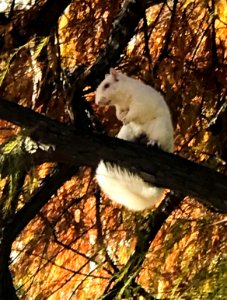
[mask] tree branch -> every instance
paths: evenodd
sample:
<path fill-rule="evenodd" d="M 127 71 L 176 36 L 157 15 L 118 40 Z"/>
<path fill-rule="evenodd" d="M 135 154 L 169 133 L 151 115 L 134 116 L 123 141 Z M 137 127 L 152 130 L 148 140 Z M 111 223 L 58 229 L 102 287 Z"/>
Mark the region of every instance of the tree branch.
<path fill-rule="evenodd" d="M 208 168 L 189 161 L 185 159 L 152 147 L 147 147 L 118 139 L 96 134 L 86 134 L 62 123 L 57 122 L 39 114 L 27 108 L 22 107 L 15 103 L 0 99 L 0 118 L 8 121 L 28 129 L 28 135 L 37 143 L 49 145 L 49 150 L 44 153 L 45 160 L 61 162 L 68 164 L 81 165 L 86 165 L 92 167 L 96 167 L 100 159 L 116 163 L 137 173 L 148 182 L 157 186 L 161 186 L 181 192 L 185 195 L 191 195 L 200 198 L 203 203 L 210 205 L 222 211 L 227 211 L 227 177 Z"/>
<path fill-rule="evenodd" d="M 81 82 L 86 82 L 87 85 L 97 86 L 106 73 L 108 72 L 110 67 L 114 67 L 119 59 L 123 49 L 128 45 L 128 43 L 135 33 L 135 29 L 138 25 L 139 21 L 144 17 L 145 11 L 148 6 L 151 6 L 166 2 L 166 0 L 154 0 L 150 1 L 142 0 L 126 0 L 124 5 L 113 23 L 113 27 L 109 39 L 105 48 L 101 54 L 93 65 L 86 73 L 84 78 L 79 79 L 79 85 L 81 85 Z"/>
<path fill-rule="evenodd" d="M 59 18 L 67 7 L 72 1 L 70 0 L 57 0 L 59 1 L 52 0 L 48 0 L 38 9 L 38 5 L 33 7 L 29 10 L 24 12 L 22 16 L 19 16 L 19 18 L 15 17 L 12 22 L 12 33 L 11 31 L 12 44 L 14 47 L 18 47 L 24 44 L 35 35 L 40 36 L 48 36 L 52 28 L 56 26 Z M 7 25 L 5 28 L 5 33 L 2 35 L 5 36 L 9 39 L 9 31 Z M 7 39 L 6 42 L 7 45 Z"/>
<path fill-rule="evenodd" d="M 163 60 L 168 56 L 170 51 L 169 48 L 170 43 L 171 45 L 171 40 L 173 33 L 173 27 L 176 16 L 176 15 L 178 0 L 173 0 L 173 6 L 170 20 L 168 28 L 165 34 L 164 40 L 164 44 L 162 49 L 156 62 L 153 68 L 154 77 L 155 77 L 158 71 L 160 65 Z"/>
<path fill-rule="evenodd" d="M 15 291 L 13 288 L 12 279 L 9 271 L 8 264 L 9 256 L 10 258 L 11 246 L 16 238 L 20 233 L 28 224 L 48 201 L 58 188 L 60 188 L 64 182 L 76 173 L 76 168 L 72 166 L 73 167 L 63 166 L 58 167 L 60 168 L 56 168 L 54 173 L 48 176 L 40 187 L 27 203 L 10 219 L 8 221 L 4 228 L 1 229 L 0 244 L 0 299 L 8 300 L 12 300 L 17 299 Z M 10 274 L 7 277 L 6 274 Z"/>
<path fill-rule="evenodd" d="M 159 206 L 156 211 L 149 216 L 147 221 L 144 225 L 142 229 L 138 232 L 138 237 L 134 252 L 133 253 L 123 268 L 118 272 L 114 274 L 110 281 L 112 286 L 110 290 L 104 292 L 104 296 L 100 299 L 105 300 L 109 300 L 113 299 L 120 294 L 124 294 L 133 284 L 136 278 L 139 273 L 144 260 L 152 242 L 163 224 L 169 216 L 178 206 L 183 198 L 181 194 L 175 195 L 169 193 Z M 151 295 L 147 295 L 145 299 L 157 300 Z M 113 282 L 115 283 L 113 286 Z"/>

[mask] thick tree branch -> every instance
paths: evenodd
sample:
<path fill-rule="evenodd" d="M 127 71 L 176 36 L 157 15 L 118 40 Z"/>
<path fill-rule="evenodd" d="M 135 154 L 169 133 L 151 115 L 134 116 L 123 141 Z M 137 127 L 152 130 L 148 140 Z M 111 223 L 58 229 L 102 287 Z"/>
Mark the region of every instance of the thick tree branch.
<path fill-rule="evenodd" d="M 49 119 L 28 109 L 11 102 L 1 99 L 0 104 L 0 118 L 29 129 L 27 134 L 36 142 L 50 145 L 49 149 L 45 154 L 45 159 L 49 161 L 55 161 L 77 165 L 84 165 L 96 167 L 101 158 L 128 168 L 138 173 L 147 181 L 158 186 L 162 186 L 168 188 L 181 192 L 186 195 L 191 195 L 200 198 L 203 203 L 213 206 L 222 211 L 227 211 L 227 177 L 208 168 L 189 161 L 173 154 L 166 153 L 157 148 L 146 147 L 118 139 L 105 136 L 86 134 L 76 130 L 72 127 Z"/>

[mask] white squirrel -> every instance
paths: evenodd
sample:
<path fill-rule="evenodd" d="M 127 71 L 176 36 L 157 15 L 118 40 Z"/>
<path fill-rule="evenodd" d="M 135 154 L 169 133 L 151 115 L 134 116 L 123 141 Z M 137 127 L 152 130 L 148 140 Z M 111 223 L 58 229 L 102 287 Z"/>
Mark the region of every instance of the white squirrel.
<path fill-rule="evenodd" d="M 96 90 L 95 102 L 99 105 L 107 105 L 116 107 L 116 116 L 123 124 L 117 136 L 118 138 L 130 141 L 141 142 L 146 138 L 146 145 L 152 145 L 157 144 L 162 149 L 169 152 L 173 152 L 173 128 L 170 111 L 165 101 L 159 92 L 139 80 L 133 79 L 114 69 L 110 69 L 110 74 L 107 74 Z M 151 185 L 145 182 L 142 178 L 135 174 L 133 174 L 128 170 L 117 165 L 101 161 L 98 166 L 96 172 L 96 178 L 102 191 L 107 194 L 110 199 L 127 207 L 128 209 L 138 211 L 154 206 L 160 200 L 163 195 L 163 189 Z"/>

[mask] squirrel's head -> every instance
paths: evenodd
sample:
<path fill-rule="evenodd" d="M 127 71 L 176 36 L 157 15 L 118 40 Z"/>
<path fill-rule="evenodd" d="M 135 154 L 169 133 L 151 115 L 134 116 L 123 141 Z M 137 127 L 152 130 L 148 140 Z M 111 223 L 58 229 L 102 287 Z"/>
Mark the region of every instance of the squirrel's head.
<path fill-rule="evenodd" d="M 116 70 L 111 68 L 110 70 L 110 74 L 106 74 L 105 79 L 101 82 L 96 91 L 95 103 L 99 105 L 108 105 L 112 106 L 116 105 L 120 102 L 121 98 L 119 93 L 121 93 L 122 89 L 122 85 L 126 77 L 126 76 L 119 71 Z"/>

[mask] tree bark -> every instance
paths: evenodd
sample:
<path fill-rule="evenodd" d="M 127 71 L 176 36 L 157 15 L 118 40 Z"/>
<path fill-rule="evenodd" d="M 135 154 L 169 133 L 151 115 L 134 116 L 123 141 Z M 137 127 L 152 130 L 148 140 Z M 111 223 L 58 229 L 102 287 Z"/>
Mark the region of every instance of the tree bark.
<path fill-rule="evenodd" d="M 127 167 L 132 171 L 139 174 L 143 179 L 152 184 L 175 190 L 187 195 L 198 197 L 205 204 L 211 206 L 223 212 L 227 212 L 227 177 L 204 166 L 199 165 L 183 158 L 163 151 L 153 147 L 146 147 L 118 139 L 96 134 L 84 134 L 73 127 L 62 123 L 57 122 L 26 108 L 22 107 L 17 104 L 1 99 L 0 104 L 0 118 L 18 125 L 27 129 L 26 134 L 41 147 L 43 144 L 49 146 L 48 150 L 43 152 L 43 161 L 51 161 L 62 162 L 71 165 L 96 167 L 98 163 L 101 159 L 115 163 L 123 167 Z"/>

